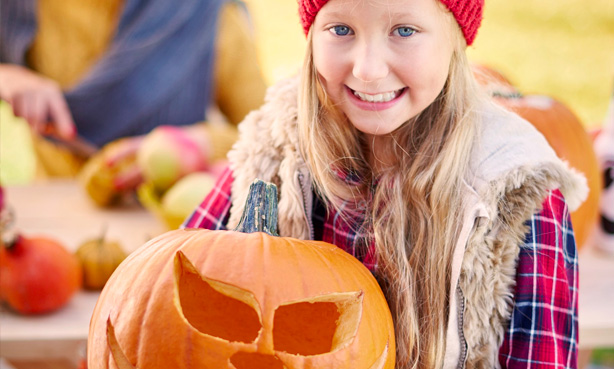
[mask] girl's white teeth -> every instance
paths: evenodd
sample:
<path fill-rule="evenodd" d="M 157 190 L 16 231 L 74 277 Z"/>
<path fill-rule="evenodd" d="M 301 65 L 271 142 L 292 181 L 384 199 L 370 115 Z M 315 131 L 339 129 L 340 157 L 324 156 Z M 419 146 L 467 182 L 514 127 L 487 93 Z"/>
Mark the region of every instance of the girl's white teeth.
<path fill-rule="evenodd" d="M 353 91 L 354 95 L 360 99 L 364 101 L 371 102 L 387 102 L 392 100 L 398 95 L 401 90 L 379 94 L 372 95 L 356 91 Z"/>

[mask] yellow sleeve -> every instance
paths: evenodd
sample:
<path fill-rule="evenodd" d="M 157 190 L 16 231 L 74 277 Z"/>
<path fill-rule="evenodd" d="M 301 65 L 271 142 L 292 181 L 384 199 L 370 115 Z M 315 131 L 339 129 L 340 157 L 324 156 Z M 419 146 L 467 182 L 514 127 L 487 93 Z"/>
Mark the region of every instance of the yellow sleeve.
<path fill-rule="evenodd" d="M 248 17 L 244 9 L 241 5 L 231 1 L 221 8 L 218 32 L 216 41 L 217 55 L 215 66 L 215 93 L 217 106 L 231 124 L 238 124 L 250 111 L 258 108 L 263 104 L 266 87 L 267 87 L 258 61 L 257 49 Z"/>
<path fill-rule="evenodd" d="M 102 56 L 113 38 L 123 4 L 123 0 L 39 0 L 37 9 L 38 15 L 38 28 L 35 37 L 26 57 L 30 68 L 58 82 L 65 89 L 77 83 Z"/>

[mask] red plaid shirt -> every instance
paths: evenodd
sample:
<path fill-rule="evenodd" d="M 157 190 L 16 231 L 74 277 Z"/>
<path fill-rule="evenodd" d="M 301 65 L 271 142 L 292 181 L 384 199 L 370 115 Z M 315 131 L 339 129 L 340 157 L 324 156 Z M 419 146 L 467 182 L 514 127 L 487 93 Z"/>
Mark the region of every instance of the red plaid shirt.
<path fill-rule="evenodd" d="M 513 310 L 510 323 L 499 351 L 499 362 L 503 368 L 577 368 L 578 320 L 578 262 L 575 242 L 568 209 L 561 193 L 557 190 L 550 192 L 543 204 L 542 210 L 528 221 L 530 228 L 520 249 L 517 271 Z M 327 213 L 324 205 L 315 201 L 313 218 L 316 238 L 336 245 L 358 258 L 371 270 L 376 266 L 373 247 L 369 247 L 361 233 L 353 230 L 333 211 Z M 233 179 L 231 170 L 227 169 L 220 177 L 215 187 L 182 226 L 191 228 L 226 229 L 231 203 L 230 192 Z M 360 225 L 362 219 L 354 219 Z"/>

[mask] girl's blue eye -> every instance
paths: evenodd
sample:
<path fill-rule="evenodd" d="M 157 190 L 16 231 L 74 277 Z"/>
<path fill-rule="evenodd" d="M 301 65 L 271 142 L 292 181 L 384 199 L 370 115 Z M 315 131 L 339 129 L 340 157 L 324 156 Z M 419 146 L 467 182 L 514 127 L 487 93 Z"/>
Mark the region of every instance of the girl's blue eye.
<path fill-rule="evenodd" d="M 399 27 L 394 30 L 399 36 L 404 37 L 408 37 L 412 35 L 417 31 L 410 27 Z"/>
<path fill-rule="evenodd" d="M 342 25 L 332 26 L 331 30 L 335 35 L 340 36 L 345 36 L 351 33 L 350 27 Z"/>

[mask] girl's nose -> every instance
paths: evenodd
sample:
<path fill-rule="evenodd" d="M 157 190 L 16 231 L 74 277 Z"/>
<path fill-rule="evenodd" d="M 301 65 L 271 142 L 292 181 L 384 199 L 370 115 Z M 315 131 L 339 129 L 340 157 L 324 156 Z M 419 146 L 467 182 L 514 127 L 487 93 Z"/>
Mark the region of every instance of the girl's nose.
<path fill-rule="evenodd" d="M 366 42 L 358 46 L 356 52 L 354 53 L 353 74 L 356 78 L 364 82 L 372 82 L 380 80 L 387 76 L 389 72 L 389 68 L 386 59 L 385 50 L 375 42 Z"/>

